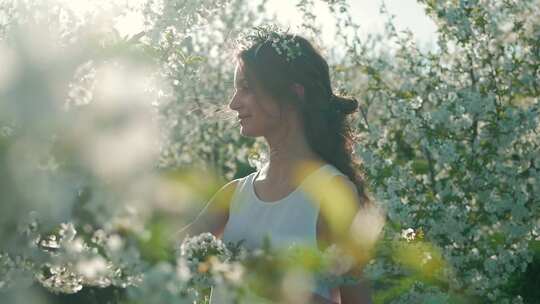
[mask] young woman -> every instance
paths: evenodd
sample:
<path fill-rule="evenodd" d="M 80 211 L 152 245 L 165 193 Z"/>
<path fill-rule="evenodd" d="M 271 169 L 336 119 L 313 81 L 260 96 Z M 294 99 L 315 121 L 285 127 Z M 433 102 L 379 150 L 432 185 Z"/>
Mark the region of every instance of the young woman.
<path fill-rule="evenodd" d="M 356 212 L 368 202 L 361 178 L 355 169 L 352 134 L 347 124 L 346 117 L 357 109 L 358 104 L 355 99 L 336 96 L 332 91 L 328 64 L 317 49 L 305 38 L 281 32 L 268 31 L 256 34 L 250 43 L 237 54 L 237 63 L 234 76 L 234 94 L 228 107 L 237 114 L 241 135 L 253 137 L 264 137 L 268 147 L 269 160 L 262 169 L 243 178 L 229 182 L 215 195 L 189 229 L 191 235 L 205 231 L 210 231 L 224 240 L 235 242 L 244 239 L 244 245 L 251 249 L 260 247 L 265 236 L 269 237 L 273 246 L 280 247 L 289 245 L 293 242 L 301 242 L 322 250 L 339 238 L 339 229 L 331 229 L 323 210 L 332 215 L 332 208 L 341 208 L 340 201 L 334 198 L 331 204 L 321 207 L 319 199 L 312 194 L 324 196 L 325 191 L 315 191 L 310 194 L 305 192 L 306 185 L 315 180 L 325 189 L 345 189 L 354 199 L 354 211 L 338 219 L 342 227 L 350 227 Z M 346 286 L 332 290 L 318 285 L 313 291 L 310 303 L 371 303 L 369 292 L 364 285 Z M 223 291 L 212 290 L 211 303 L 225 303 Z"/>

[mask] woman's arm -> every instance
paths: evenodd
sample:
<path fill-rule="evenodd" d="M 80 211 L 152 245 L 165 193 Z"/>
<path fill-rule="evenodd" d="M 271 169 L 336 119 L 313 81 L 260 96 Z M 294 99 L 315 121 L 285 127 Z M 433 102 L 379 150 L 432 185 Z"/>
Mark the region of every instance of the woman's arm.
<path fill-rule="evenodd" d="M 204 232 L 210 232 L 220 238 L 228 219 L 229 207 L 231 200 L 237 186 L 238 180 L 233 180 L 225 185 L 220 189 L 216 193 L 208 202 L 193 221 L 178 231 L 175 237 L 180 240 L 184 238 L 189 234 L 191 236 L 197 235 Z"/>

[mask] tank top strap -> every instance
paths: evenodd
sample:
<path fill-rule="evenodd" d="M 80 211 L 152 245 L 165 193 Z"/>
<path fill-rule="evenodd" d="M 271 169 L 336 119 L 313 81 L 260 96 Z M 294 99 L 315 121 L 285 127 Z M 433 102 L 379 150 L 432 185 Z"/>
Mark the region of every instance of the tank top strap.
<path fill-rule="evenodd" d="M 242 198 L 245 198 L 250 193 L 251 189 L 250 189 L 252 181 L 255 176 L 257 172 L 257 171 L 254 172 L 248 175 L 238 179 L 238 182 L 235 190 L 233 195 L 231 199 L 230 208 L 230 212 L 236 210 L 240 207 L 239 204 L 246 200 Z"/>
<path fill-rule="evenodd" d="M 323 166 L 313 174 L 312 174 L 305 179 L 299 187 L 306 189 L 312 188 L 310 189 L 315 189 L 319 188 L 326 183 L 336 176 L 341 176 L 345 177 L 349 182 L 350 180 L 348 177 L 334 166 L 330 164 L 323 165 Z"/>

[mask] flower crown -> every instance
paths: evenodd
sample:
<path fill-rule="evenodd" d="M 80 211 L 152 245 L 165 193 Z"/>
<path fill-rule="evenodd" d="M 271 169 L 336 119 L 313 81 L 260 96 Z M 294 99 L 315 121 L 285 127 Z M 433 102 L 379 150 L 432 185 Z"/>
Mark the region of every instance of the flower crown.
<path fill-rule="evenodd" d="M 276 25 L 264 25 L 255 27 L 246 33 L 240 35 L 239 44 L 245 48 L 247 48 L 258 45 L 255 51 L 255 56 L 256 56 L 261 47 L 268 42 L 280 56 L 286 55 L 284 56 L 288 63 L 302 55 L 301 47 L 299 42 L 295 41 L 296 34 L 292 34 L 287 31 L 289 30 L 283 30 Z"/>

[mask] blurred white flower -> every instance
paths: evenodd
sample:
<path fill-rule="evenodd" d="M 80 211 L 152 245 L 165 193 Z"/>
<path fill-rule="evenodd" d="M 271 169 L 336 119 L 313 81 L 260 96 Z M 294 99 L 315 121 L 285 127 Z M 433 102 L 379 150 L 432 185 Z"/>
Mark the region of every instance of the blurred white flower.
<path fill-rule="evenodd" d="M 351 226 L 351 231 L 352 237 L 356 242 L 359 245 L 368 251 L 374 245 L 379 238 L 385 223 L 385 219 L 381 209 L 374 205 L 368 205 L 368 206 L 361 208 L 356 215 Z"/>
<path fill-rule="evenodd" d="M 73 254 L 77 254 L 82 252 L 86 247 L 83 239 L 79 237 L 78 237 L 73 240 L 74 241 L 69 242 L 65 245 L 66 249 L 67 252 Z"/>
<path fill-rule="evenodd" d="M 19 71 L 19 59 L 15 51 L 4 43 L 0 41 L 0 65 L 3 69 L 0 69 L 0 92 L 10 87 L 11 83 L 18 77 Z M 2 101 L 0 101 L 0 110 L 2 107 Z"/>
<path fill-rule="evenodd" d="M 89 259 L 82 259 L 78 261 L 76 266 L 77 272 L 87 279 L 91 280 L 103 275 L 108 271 L 107 263 L 105 259 L 100 256 L 96 256 Z"/>
<path fill-rule="evenodd" d="M 75 293 L 79 291 L 83 288 L 82 284 L 83 278 L 79 276 L 69 268 L 65 266 L 52 265 L 47 263 L 48 264 L 44 264 L 42 272 L 36 274 L 35 277 L 38 282 L 51 291 L 57 293 L 63 293 L 70 294 Z"/>
<path fill-rule="evenodd" d="M 411 228 L 407 228 L 409 229 L 403 229 L 401 233 L 402 238 L 409 242 L 414 240 L 416 236 L 416 235 L 415 231 Z"/>
<path fill-rule="evenodd" d="M 221 274 L 212 267 L 217 266 L 222 269 L 229 266 L 221 264 L 231 261 L 232 253 L 221 240 L 216 238 L 212 233 L 203 233 L 199 235 L 185 238 L 180 245 L 179 252 L 179 258 L 184 260 L 179 262 L 180 270 L 184 275 L 188 272 L 183 268 L 187 266 L 191 275 L 191 280 L 202 286 L 208 286 L 221 279 Z M 214 277 L 215 273 L 219 276 Z"/>
<path fill-rule="evenodd" d="M 190 279 L 191 277 L 191 271 L 189 267 L 186 259 L 181 257 L 178 257 L 176 261 L 177 261 L 177 269 L 176 267 L 177 274 L 179 278 L 186 281 Z"/>
<path fill-rule="evenodd" d="M 119 251 L 123 246 L 123 242 L 122 238 L 118 235 L 116 234 L 112 234 L 114 235 L 109 236 L 107 240 L 107 246 L 110 251 Z"/>
<path fill-rule="evenodd" d="M 327 260 L 328 266 L 328 274 L 335 276 L 339 276 L 344 274 L 350 270 L 351 270 L 355 263 L 355 259 L 346 253 L 335 244 L 330 245 L 332 246 L 327 247 L 323 254 L 323 258 Z"/>

